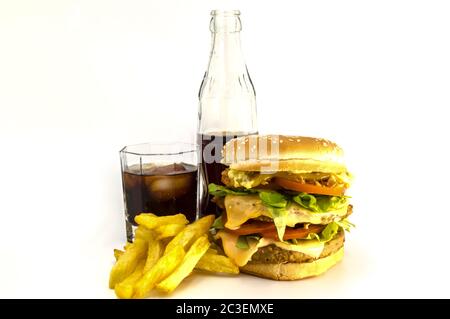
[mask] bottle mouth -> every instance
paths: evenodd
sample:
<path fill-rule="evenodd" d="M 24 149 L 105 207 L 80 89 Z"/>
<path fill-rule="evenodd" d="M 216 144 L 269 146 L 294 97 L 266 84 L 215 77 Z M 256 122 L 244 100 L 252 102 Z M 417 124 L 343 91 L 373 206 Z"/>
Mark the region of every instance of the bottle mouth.
<path fill-rule="evenodd" d="M 211 12 L 211 16 L 223 16 L 227 17 L 232 16 L 238 16 L 240 15 L 240 11 L 238 10 L 212 10 Z"/>
<path fill-rule="evenodd" d="M 213 10 L 211 12 L 210 31 L 214 33 L 228 33 L 239 32 L 242 28 L 240 18 L 240 10 Z"/>

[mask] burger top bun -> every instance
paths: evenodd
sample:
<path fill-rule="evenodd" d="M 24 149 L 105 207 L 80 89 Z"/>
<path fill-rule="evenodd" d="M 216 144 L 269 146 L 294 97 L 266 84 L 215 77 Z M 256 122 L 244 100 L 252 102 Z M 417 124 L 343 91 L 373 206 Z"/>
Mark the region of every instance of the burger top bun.
<path fill-rule="evenodd" d="M 341 173 L 347 171 L 346 167 L 344 163 L 343 150 L 335 143 L 326 139 L 300 136 L 268 135 L 250 135 L 233 139 L 226 143 L 222 150 L 222 163 L 235 170 L 246 171 L 274 172 L 281 171 L 289 171 L 298 173 L 307 172 Z"/>

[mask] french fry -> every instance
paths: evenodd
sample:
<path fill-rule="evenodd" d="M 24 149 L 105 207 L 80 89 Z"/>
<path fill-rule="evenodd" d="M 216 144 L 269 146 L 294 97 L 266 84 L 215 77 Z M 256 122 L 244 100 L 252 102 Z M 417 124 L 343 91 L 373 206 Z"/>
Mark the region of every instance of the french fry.
<path fill-rule="evenodd" d="M 198 262 L 195 268 L 201 270 L 217 273 L 235 274 L 239 274 L 239 270 L 238 266 L 233 263 L 229 258 L 225 256 L 212 253 L 209 253 L 209 249 L 208 252 L 204 254 Z"/>
<path fill-rule="evenodd" d="M 214 221 L 214 215 L 209 215 L 200 219 L 193 223 L 188 225 L 176 236 L 169 242 L 165 250 L 165 254 L 176 247 L 181 246 L 185 249 L 187 249 L 191 243 L 204 234 L 207 233 L 210 227 Z"/>
<path fill-rule="evenodd" d="M 182 262 L 180 266 L 170 275 L 165 279 L 158 284 L 157 285 L 157 289 L 162 291 L 166 293 L 171 293 L 181 282 L 185 278 L 191 273 L 197 263 L 200 259 L 206 252 L 210 246 L 210 242 L 208 240 L 208 236 L 205 234 L 198 238 L 192 245 L 189 250 L 184 257 Z"/>
<path fill-rule="evenodd" d="M 146 258 L 144 269 L 144 273 L 145 273 L 151 270 L 157 262 L 162 255 L 164 249 L 163 245 L 161 241 L 154 238 L 150 240 L 149 239 L 148 245 L 147 260 Z"/>
<path fill-rule="evenodd" d="M 181 214 L 179 214 L 168 216 L 164 216 L 158 217 L 152 214 L 140 214 L 135 217 L 135 219 L 136 223 L 145 227 L 148 229 L 153 229 L 163 225 L 170 224 L 180 224 L 184 225 L 188 224 L 188 220 L 186 219 L 185 215 Z"/>
<path fill-rule="evenodd" d="M 147 241 L 137 238 L 135 240 L 120 257 L 116 263 L 113 267 L 110 274 L 109 282 L 109 286 L 112 290 L 116 284 L 122 281 L 132 273 L 135 269 L 140 259 L 144 258 L 147 251 L 148 246 Z"/>
<path fill-rule="evenodd" d="M 142 239 L 147 241 L 151 241 L 154 239 L 155 235 L 154 231 L 143 226 L 139 225 L 136 230 L 135 233 L 135 239 Z"/>
<path fill-rule="evenodd" d="M 150 270 L 144 274 L 140 280 L 136 283 L 134 291 L 134 298 L 143 298 L 153 289 L 155 285 L 168 276 L 173 272 L 184 259 L 185 253 L 182 247 L 178 246 L 162 256 Z"/>
<path fill-rule="evenodd" d="M 161 239 L 169 237 L 173 237 L 175 236 L 182 231 L 185 227 L 185 225 L 181 224 L 166 224 L 168 225 L 163 225 L 156 228 L 155 227 L 155 231 L 157 235 L 157 239 Z"/>
<path fill-rule="evenodd" d="M 120 283 L 116 284 L 114 289 L 117 296 L 118 297 L 124 299 L 131 299 L 134 293 L 134 285 L 142 276 L 144 268 L 145 260 L 143 259 L 144 260 L 140 260 L 133 273 Z"/>
<path fill-rule="evenodd" d="M 117 260 L 121 257 L 119 256 L 123 255 L 124 251 L 118 250 L 119 249 L 114 249 L 114 256 L 117 262 Z"/>

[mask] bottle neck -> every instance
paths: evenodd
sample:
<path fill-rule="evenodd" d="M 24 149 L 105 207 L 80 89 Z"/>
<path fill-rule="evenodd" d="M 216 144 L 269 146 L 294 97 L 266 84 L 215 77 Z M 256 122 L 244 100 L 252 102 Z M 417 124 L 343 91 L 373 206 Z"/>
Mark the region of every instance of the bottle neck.
<path fill-rule="evenodd" d="M 225 12 L 213 11 L 210 26 L 212 34 L 212 45 L 208 67 L 203 79 L 199 92 L 199 132 L 203 134 L 208 133 L 227 132 L 251 133 L 256 132 L 256 104 L 254 87 L 250 79 L 242 52 L 240 36 L 241 26 L 238 11 Z"/>
<path fill-rule="evenodd" d="M 217 11 L 213 11 L 213 15 L 210 24 L 210 29 L 212 33 L 212 45 L 210 61 L 210 69 L 213 67 L 225 68 L 229 72 L 233 73 L 240 72 L 244 72 L 245 68 L 244 58 L 241 47 L 240 32 L 242 28 L 240 19 L 238 14 L 233 11 L 231 12 L 224 12 L 220 13 Z"/>
<path fill-rule="evenodd" d="M 212 45 L 209 69 L 216 68 L 224 68 L 229 73 L 240 73 L 245 72 L 246 68 L 244 58 L 241 47 L 240 32 L 220 32 L 212 34 Z"/>

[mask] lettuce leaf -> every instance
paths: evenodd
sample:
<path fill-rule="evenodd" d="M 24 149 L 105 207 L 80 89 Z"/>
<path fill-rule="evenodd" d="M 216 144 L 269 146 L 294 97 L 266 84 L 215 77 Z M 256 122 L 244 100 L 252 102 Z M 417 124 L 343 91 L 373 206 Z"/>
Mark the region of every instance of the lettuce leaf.
<path fill-rule="evenodd" d="M 250 247 L 249 241 L 254 241 L 259 242 L 261 236 L 255 235 L 242 235 L 240 236 L 239 236 L 237 241 L 236 243 L 236 247 L 240 249 L 249 249 Z"/>
<path fill-rule="evenodd" d="M 250 248 L 245 235 L 240 235 L 242 236 L 239 236 L 237 241 L 236 243 L 236 247 L 240 249 L 248 249 Z"/>
<path fill-rule="evenodd" d="M 273 191 L 259 191 L 259 196 L 262 201 L 264 205 L 276 208 L 285 208 L 288 202 L 288 198 L 280 193 Z"/>
<path fill-rule="evenodd" d="M 305 239 L 309 240 L 310 239 L 321 240 L 320 235 L 321 234 L 313 233 L 309 233 L 307 237 Z"/>
<path fill-rule="evenodd" d="M 318 239 L 322 242 L 327 242 L 333 239 L 340 229 L 342 229 L 345 231 L 349 232 L 351 227 L 355 227 L 355 225 L 351 223 L 346 219 L 339 221 L 335 221 L 327 225 L 319 235 L 315 234 L 314 235 L 310 234 L 307 239 Z"/>
<path fill-rule="evenodd" d="M 248 190 L 239 190 L 231 189 L 225 186 L 219 185 L 212 183 L 211 182 L 208 186 L 208 190 L 209 194 L 215 196 L 219 197 L 223 197 L 227 195 L 247 195 L 255 192 Z"/>
<path fill-rule="evenodd" d="M 292 197 L 292 200 L 304 208 L 317 213 L 325 212 L 333 210 L 337 210 L 347 205 L 347 197 L 343 196 L 314 195 L 305 193 L 300 193 L 297 195 Z"/>
<path fill-rule="evenodd" d="M 224 229 L 223 218 L 222 220 L 222 215 L 218 217 L 217 217 L 211 227 L 218 230 L 223 229 Z"/>
<path fill-rule="evenodd" d="M 336 223 L 343 229 L 349 233 L 351 228 L 355 228 L 356 226 L 352 223 L 346 219 L 342 219 L 344 220 L 334 222 Z"/>
<path fill-rule="evenodd" d="M 328 224 L 325 228 L 321 233 L 319 237 L 320 237 L 320 241 L 325 242 L 327 242 L 334 238 L 334 237 L 338 232 L 340 228 L 340 226 L 335 222 L 331 222 L 333 223 Z"/>

